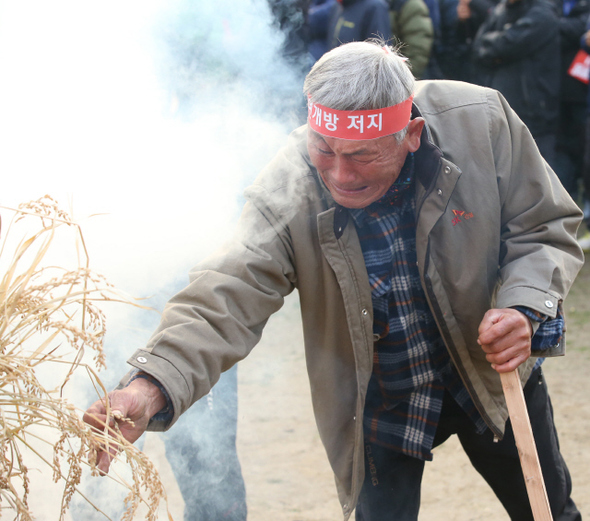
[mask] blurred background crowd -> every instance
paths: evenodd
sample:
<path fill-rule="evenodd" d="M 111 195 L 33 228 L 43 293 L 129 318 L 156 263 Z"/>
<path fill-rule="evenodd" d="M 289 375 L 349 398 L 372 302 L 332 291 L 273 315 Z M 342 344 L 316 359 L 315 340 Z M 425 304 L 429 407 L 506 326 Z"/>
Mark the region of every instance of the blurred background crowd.
<path fill-rule="evenodd" d="M 590 225 L 590 102 L 588 83 L 588 72 L 590 44 L 590 0 L 296 0 L 290 3 L 279 0 L 269 0 L 276 19 L 286 33 L 285 55 L 306 70 L 327 51 L 343 43 L 379 36 L 391 41 L 407 58 L 417 79 L 446 79 L 464 81 L 494 88 L 501 92 L 531 131 L 543 156 L 555 171 L 568 191 L 584 210 L 586 224 Z M 585 251 L 590 251 L 590 233 L 583 232 L 579 240 Z M 294 9 L 302 13 L 299 18 L 291 16 Z"/>

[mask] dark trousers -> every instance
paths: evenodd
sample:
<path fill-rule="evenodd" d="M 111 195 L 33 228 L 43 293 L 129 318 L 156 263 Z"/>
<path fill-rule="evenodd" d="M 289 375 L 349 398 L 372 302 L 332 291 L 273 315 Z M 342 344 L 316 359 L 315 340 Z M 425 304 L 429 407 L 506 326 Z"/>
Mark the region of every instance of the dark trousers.
<path fill-rule="evenodd" d="M 472 422 L 450 395 L 446 394 L 434 443 L 435 447 L 443 443 L 453 434 L 457 434 L 464 449 L 474 467 L 492 488 L 513 521 L 534 521 L 511 426 L 508 420 L 504 439 L 495 443 L 490 429 L 481 435 L 476 433 Z M 368 443 L 365 447 L 365 479 L 356 511 L 356 521 L 414 521 L 418 519 L 421 483 L 424 467 L 423 461 Z M 542 371 L 540 367 L 533 374 L 525 386 L 524 392 L 554 521 L 581 521 L 581 516 L 570 496 L 571 490 L 571 479 L 566 465 L 561 455 L 553 418 L 553 412 Z"/>
<path fill-rule="evenodd" d="M 586 128 L 586 103 L 562 101 L 560 105 L 560 118 L 555 151 L 555 157 L 553 162 L 549 161 L 555 172 L 568 192 L 577 201 L 579 197 L 579 181 L 583 179 L 583 162 Z M 589 194 L 585 189 L 584 194 L 587 199 Z"/>
<path fill-rule="evenodd" d="M 585 142 L 583 162 L 582 177 L 584 189 L 586 195 L 586 199 L 590 200 L 590 114 L 587 114 L 586 119 L 586 123 Z M 589 225 L 590 224 L 586 218 L 586 224 Z"/>

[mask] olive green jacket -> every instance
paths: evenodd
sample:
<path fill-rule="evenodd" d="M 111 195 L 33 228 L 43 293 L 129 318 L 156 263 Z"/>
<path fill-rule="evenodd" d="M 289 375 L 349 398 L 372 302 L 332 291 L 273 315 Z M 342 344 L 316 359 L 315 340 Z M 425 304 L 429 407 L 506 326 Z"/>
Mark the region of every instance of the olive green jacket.
<path fill-rule="evenodd" d="M 423 0 L 397 0 L 390 3 L 390 20 L 393 37 L 401 44 L 401 53 L 408 58 L 414 75 L 418 79 L 422 78 L 429 62 L 434 40 L 434 30 L 428 7 Z"/>
<path fill-rule="evenodd" d="M 174 420 L 196 400 L 206 394 L 222 372 L 246 356 L 259 340 L 268 317 L 282 306 L 284 297 L 296 287 L 300 296 L 307 365 L 317 426 L 334 473 L 345 520 L 354 509 L 364 477 L 362 418 L 366 391 L 373 365 L 373 318 L 370 287 L 358 236 L 346 209 L 336 206 L 308 159 L 305 126 L 291 134 L 289 141 L 247 191 L 247 201 L 234 239 L 221 251 L 199 264 L 191 274 L 191 284 L 168 303 L 160 326 L 145 349 L 138 350 L 128 362 L 156 377 L 166 389 L 174 407 Z M 498 92 L 461 83 L 440 81 L 419 83 L 414 103 L 428 123 L 416 156 L 417 256 L 422 283 L 430 306 L 451 357 L 482 416 L 493 431 L 501 437 L 507 414 L 499 376 L 490 366 L 477 342 L 479 321 L 490 307 L 528 306 L 553 318 L 584 260 L 575 238 L 582 214 L 540 156 L 529 133 Z M 521 366 L 521 379 L 528 379 L 533 359 Z M 563 343 L 543 355 L 564 353 Z"/>

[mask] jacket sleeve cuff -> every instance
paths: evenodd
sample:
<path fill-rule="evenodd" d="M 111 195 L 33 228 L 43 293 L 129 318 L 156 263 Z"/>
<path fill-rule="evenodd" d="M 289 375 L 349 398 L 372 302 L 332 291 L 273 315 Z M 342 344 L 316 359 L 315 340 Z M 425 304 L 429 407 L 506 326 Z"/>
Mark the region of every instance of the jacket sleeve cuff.
<path fill-rule="evenodd" d="M 151 381 L 161 389 L 167 401 L 167 406 L 151 418 L 147 430 L 154 431 L 165 431 L 173 425 L 183 411 L 179 397 L 189 396 L 190 392 L 184 378 L 170 362 L 144 349 L 139 349 L 126 361 L 135 368 L 122 378 L 118 388 L 122 388 L 129 384 L 139 372 L 149 375 Z"/>
<path fill-rule="evenodd" d="M 502 290 L 497 297 L 495 307 L 500 308 L 507 308 L 521 306 L 528 308 L 550 318 L 556 318 L 561 301 L 558 296 L 536 288 L 528 286 L 517 286 L 506 290 Z"/>
<path fill-rule="evenodd" d="M 559 356 L 564 354 L 563 346 L 564 320 L 560 305 L 555 318 L 551 318 L 538 312 L 522 306 L 513 307 L 527 316 L 533 326 L 533 335 L 531 345 L 532 356 L 539 357 L 546 357 Z"/>
<path fill-rule="evenodd" d="M 160 382 L 147 373 L 141 372 L 135 368 L 129 373 L 130 378 L 126 382 L 125 387 L 138 378 L 146 379 L 157 387 L 162 393 L 166 401 L 166 405 L 151 418 L 148 423 L 147 430 L 156 431 L 165 431 L 174 417 L 174 409 L 170 397 L 165 389 Z"/>

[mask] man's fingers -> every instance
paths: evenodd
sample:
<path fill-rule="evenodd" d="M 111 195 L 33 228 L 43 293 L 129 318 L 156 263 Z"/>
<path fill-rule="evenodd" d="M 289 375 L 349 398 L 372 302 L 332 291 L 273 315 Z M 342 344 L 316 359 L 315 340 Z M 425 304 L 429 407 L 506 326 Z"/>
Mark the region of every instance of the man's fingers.
<path fill-rule="evenodd" d="M 108 413 L 103 400 L 92 405 L 86 412 L 83 417 L 83 421 L 87 423 L 96 434 L 106 436 L 100 444 L 97 450 L 97 456 L 96 467 L 101 475 L 107 474 L 112 460 L 116 457 L 120 449 L 120 439 L 122 435 L 118 423 L 126 421 L 122 412 L 120 409 L 109 408 Z"/>
<path fill-rule="evenodd" d="M 486 359 L 490 362 L 492 368 L 499 373 L 509 372 L 516 369 L 530 357 L 530 350 L 520 349 L 522 350 L 507 350 L 496 354 L 486 355 Z"/>
<path fill-rule="evenodd" d="M 506 333 L 493 338 L 494 339 L 488 342 L 483 342 L 480 344 L 483 351 L 487 354 L 491 354 L 500 353 L 509 350 L 519 350 L 529 345 L 529 339 L 518 332 L 513 330 L 511 331 L 506 331 Z"/>
<path fill-rule="evenodd" d="M 486 312 L 479 326 L 478 331 L 480 337 L 490 330 L 492 328 L 496 327 L 496 325 L 502 321 L 504 317 L 504 313 L 500 310 L 496 309 L 491 309 Z"/>
<path fill-rule="evenodd" d="M 491 344 L 482 344 L 482 349 L 486 354 L 486 358 L 498 372 L 507 372 L 516 368 L 527 359 L 528 359 L 531 353 L 531 347 L 530 340 L 520 334 L 516 334 L 513 332 Z"/>
<path fill-rule="evenodd" d="M 108 434 L 116 436 L 116 423 L 122 418 L 119 412 L 116 416 L 112 410 L 108 415 L 104 413 L 94 413 L 87 411 L 83 417 L 83 421 L 89 425 L 95 433 L 103 433 L 108 429 Z"/>
<path fill-rule="evenodd" d="M 486 352 L 496 352 L 508 348 L 512 345 L 520 344 L 522 342 L 529 343 L 532 331 L 532 327 L 528 318 L 517 310 L 508 309 L 506 310 L 491 310 L 487 312 L 479 327 L 479 333 L 478 342 Z"/>
<path fill-rule="evenodd" d="M 492 363 L 491 365 L 493 369 L 499 373 L 503 373 L 510 372 L 515 370 L 523 363 L 529 358 L 529 356 L 521 353 L 503 363 Z"/>
<path fill-rule="evenodd" d="M 97 458 L 97 462 L 96 467 L 101 475 L 107 475 L 109 470 L 111 462 L 116 456 L 116 452 L 112 453 L 102 450 L 98 452 Z"/>
<path fill-rule="evenodd" d="M 119 430 L 118 421 L 112 418 L 107 433 L 99 445 L 97 457 L 97 462 L 96 466 L 100 473 L 104 474 L 108 473 L 109 468 L 112 461 L 117 455 L 120 452 L 122 444 L 124 438 Z M 100 433 L 104 435 L 104 429 Z"/>
<path fill-rule="evenodd" d="M 504 349 L 496 352 L 492 351 L 486 352 L 486 358 L 491 364 L 500 365 L 505 363 L 514 358 L 526 355 L 527 351 L 527 345 L 516 344 Z"/>

